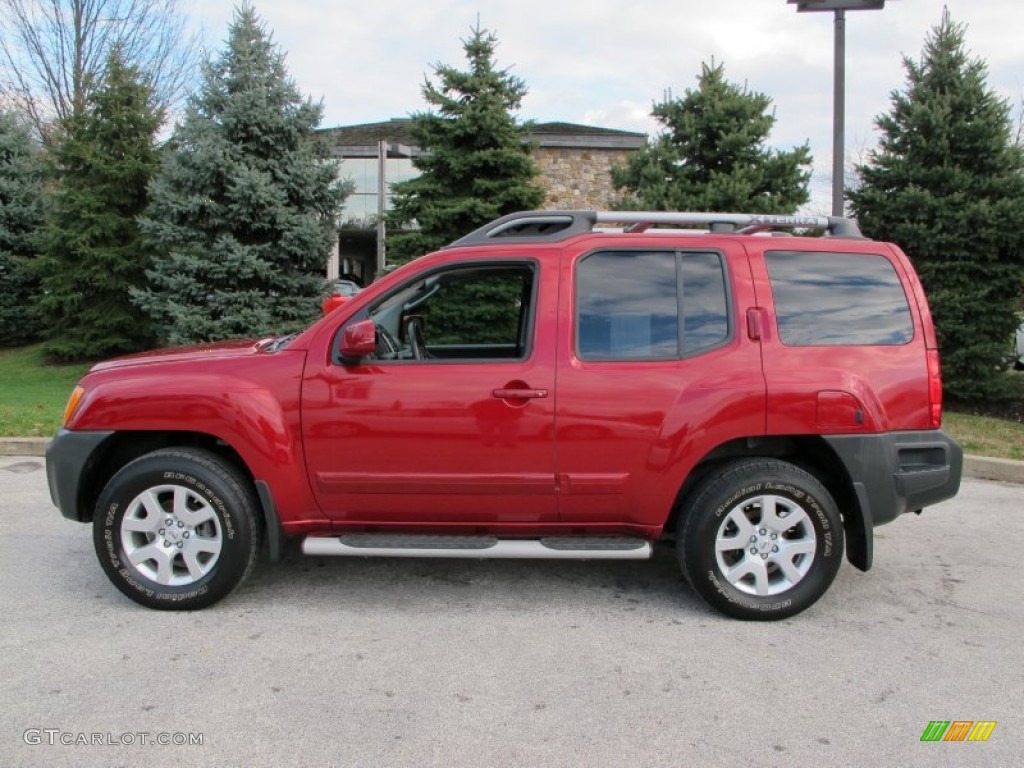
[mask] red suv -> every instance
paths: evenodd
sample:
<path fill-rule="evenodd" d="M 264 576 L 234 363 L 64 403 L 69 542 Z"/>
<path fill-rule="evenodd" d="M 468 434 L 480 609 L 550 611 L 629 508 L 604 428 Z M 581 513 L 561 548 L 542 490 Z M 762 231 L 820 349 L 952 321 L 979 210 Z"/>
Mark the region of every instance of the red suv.
<path fill-rule="evenodd" d="M 92 524 L 99 563 L 122 593 L 149 607 L 195 609 L 221 600 L 247 576 L 265 537 L 272 562 L 292 538 L 310 555 L 549 558 L 647 558 L 658 540 L 674 541 L 681 570 L 700 597 L 727 614 L 746 619 L 784 619 L 812 605 L 831 584 L 844 554 L 861 571 L 871 567 L 873 527 L 954 496 L 960 484 L 962 449 L 942 432 L 940 371 L 935 334 L 922 288 L 907 258 L 895 245 L 865 240 L 850 219 L 800 216 L 568 211 L 509 215 L 393 272 L 297 336 L 153 352 L 98 364 L 81 380 L 46 459 L 51 495 L 65 517 Z M 825 229 L 824 237 L 795 237 L 776 229 Z"/>

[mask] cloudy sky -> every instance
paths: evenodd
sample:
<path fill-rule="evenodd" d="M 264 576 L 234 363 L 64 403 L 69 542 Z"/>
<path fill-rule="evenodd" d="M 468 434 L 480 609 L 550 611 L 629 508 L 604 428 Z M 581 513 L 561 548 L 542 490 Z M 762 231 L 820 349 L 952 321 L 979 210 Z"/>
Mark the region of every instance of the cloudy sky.
<path fill-rule="evenodd" d="M 799 13 L 783 0 L 474 0 L 373 0 L 253 0 L 257 11 L 287 57 L 288 69 L 302 91 L 325 104 L 325 126 L 380 121 L 425 109 L 419 87 L 437 62 L 465 67 L 461 41 L 476 20 L 499 36 L 498 63 L 526 81 L 529 89 L 520 114 L 523 119 L 572 122 L 653 133 L 658 129 L 649 116 L 651 104 L 669 90 L 678 96 L 693 86 L 702 61 L 722 61 L 728 78 L 773 97 L 778 119 L 770 143 L 780 149 L 809 141 L 815 158 L 812 212 L 828 212 L 830 196 L 833 36 L 832 13 Z M 883 11 L 849 12 L 846 25 L 847 67 L 846 155 L 849 162 L 875 145 L 874 117 L 888 108 L 890 92 L 905 85 L 902 56 L 919 58 L 926 33 L 939 22 L 945 4 L 956 22 L 966 23 L 968 48 L 989 65 L 989 86 L 1011 101 L 1016 113 L 1024 99 L 1024 47 L 1021 43 L 1024 7 L 1020 0 L 890 0 Z M 201 28 L 208 47 L 220 50 L 235 6 L 230 0 L 185 0 L 185 9 Z"/>

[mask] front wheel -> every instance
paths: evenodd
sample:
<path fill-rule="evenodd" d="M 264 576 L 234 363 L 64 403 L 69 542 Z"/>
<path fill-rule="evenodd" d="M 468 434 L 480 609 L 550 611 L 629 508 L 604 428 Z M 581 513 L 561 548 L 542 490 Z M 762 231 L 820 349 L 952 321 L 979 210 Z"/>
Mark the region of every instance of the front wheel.
<path fill-rule="evenodd" d="M 752 620 L 774 620 L 790 617 L 808 608 L 822 596 L 834 580 L 843 555 L 843 526 L 836 504 L 824 486 L 810 474 L 787 462 L 755 459 L 730 463 L 704 481 L 687 508 L 676 548 L 682 569 L 691 586 L 708 604 L 733 617 Z"/>
<path fill-rule="evenodd" d="M 238 470 L 213 453 L 194 449 L 166 449 L 155 451 L 127 464 L 110 480 L 100 496 L 93 521 L 94 547 L 105 573 L 122 593 L 144 606 L 160 609 L 183 610 L 204 608 L 227 596 L 248 574 L 255 561 L 260 535 L 255 499 Z"/>

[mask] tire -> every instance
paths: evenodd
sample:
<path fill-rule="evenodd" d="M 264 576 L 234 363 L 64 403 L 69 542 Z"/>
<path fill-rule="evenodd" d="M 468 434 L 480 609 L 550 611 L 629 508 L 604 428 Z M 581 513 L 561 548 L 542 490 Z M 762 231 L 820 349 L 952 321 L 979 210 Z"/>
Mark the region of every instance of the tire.
<path fill-rule="evenodd" d="M 257 504 L 245 478 L 238 470 L 213 453 L 196 449 L 163 449 L 145 455 L 126 465 L 113 476 L 99 497 L 93 522 L 93 536 L 96 553 L 108 578 L 126 596 L 146 607 L 169 610 L 189 610 L 205 608 L 226 597 L 245 579 L 253 567 L 260 542 L 261 527 L 257 515 Z"/>
<path fill-rule="evenodd" d="M 699 485 L 687 510 L 677 542 L 677 554 L 685 577 L 704 601 L 727 615 L 746 620 L 775 620 L 788 618 L 810 607 L 825 593 L 835 577 L 845 550 L 842 520 L 832 496 L 816 478 L 790 463 L 765 459 L 751 459 L 728 463 Z"/>

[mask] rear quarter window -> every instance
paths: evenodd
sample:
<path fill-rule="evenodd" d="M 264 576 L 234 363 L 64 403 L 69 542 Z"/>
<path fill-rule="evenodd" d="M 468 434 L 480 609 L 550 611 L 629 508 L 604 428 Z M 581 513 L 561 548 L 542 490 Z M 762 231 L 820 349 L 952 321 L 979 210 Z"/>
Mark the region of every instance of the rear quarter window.
<path fill-rule="evenodd" d="M 908 300 L 897 272 L 888 259 L 878 254 L 855 254 L 823 252 L 773 251 L 765 254 L 776 312 L 779 336 L 784 344 L 796 346 L 891 346 L 907 344 L 913 338 L 914 329 Z"/>

